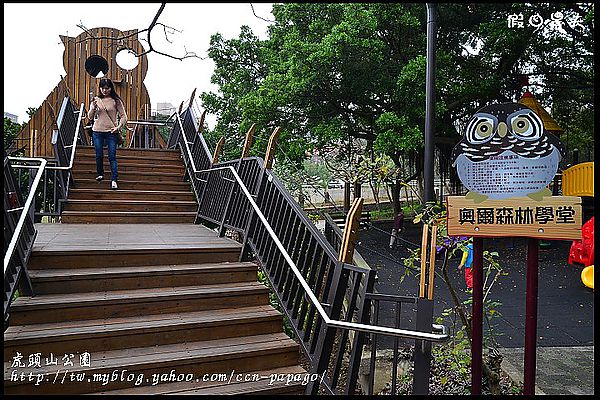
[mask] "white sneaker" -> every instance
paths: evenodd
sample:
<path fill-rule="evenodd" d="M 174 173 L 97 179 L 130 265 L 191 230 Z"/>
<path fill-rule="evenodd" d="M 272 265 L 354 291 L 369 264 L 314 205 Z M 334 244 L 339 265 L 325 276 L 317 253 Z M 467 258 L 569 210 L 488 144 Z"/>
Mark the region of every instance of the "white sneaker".
<path fill-rule="evenodd" d="M 100 175 L 95 178 L 95 179 L 97 182 L 101 182 L 104 178 L 103 175 Z"/>
<path fill-rule="evenodd" d="M 114 190 L 118 189 L 118 186 L 116 181 L 112 181 L 111 184 L 111 189 Z"/>

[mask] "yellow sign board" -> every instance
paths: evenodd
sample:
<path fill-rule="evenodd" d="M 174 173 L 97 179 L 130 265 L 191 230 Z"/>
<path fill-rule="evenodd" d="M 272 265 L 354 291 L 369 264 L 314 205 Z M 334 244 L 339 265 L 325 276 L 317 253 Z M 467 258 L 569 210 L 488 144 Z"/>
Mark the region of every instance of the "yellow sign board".
<path fill-rule="evenodd" d="M 513 236 L 553 239 L 581 239 L 582 213 L 581 198 L 574 196 L 559 196 L 545 197 L 540 202 L 527 197 L 516 197 L 499 200 L 487 200 L 477 203 L 462 196 L 449 196 L 447 200 L 447 229 L 450 236 L 508 237 Z"/>

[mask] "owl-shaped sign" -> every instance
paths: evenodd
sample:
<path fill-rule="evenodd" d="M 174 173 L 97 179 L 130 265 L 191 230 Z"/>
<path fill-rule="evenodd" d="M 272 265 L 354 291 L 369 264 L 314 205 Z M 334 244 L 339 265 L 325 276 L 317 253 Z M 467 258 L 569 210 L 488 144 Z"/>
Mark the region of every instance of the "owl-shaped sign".
<path fill-rule="evenodd" d="M 557 172 L 559 162 L 565 151 L 561 142 L 552 134 L 544 130 L 543 122 L 533 110 L 519 103 L 505 103 L 485 106 L 476 112 L 467 123 L 463 138 L 454 148 L 452 154 L 452 164 L 456 167 L 459 179 L 470 192 L 465 196 L 479 202 L 487 199 L 501 199 L 524 196 L 537 200 L 551 194 L 547 188 Z"/>

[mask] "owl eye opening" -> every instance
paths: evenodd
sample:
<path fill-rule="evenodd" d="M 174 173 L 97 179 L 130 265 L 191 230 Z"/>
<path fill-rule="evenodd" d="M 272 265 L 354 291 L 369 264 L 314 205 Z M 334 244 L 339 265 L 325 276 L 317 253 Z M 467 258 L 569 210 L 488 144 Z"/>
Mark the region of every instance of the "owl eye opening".
<path fill-rule="evenodd" d="M 474 144 L 478 144 L 486 142 L 492 138 L 497 121 L 494 116 L 487 114 L 478 114 L 470 121 L 467 127 L 466 138 L 470 143 Z"/>
<path fill-rule="evenodd" d="M 543 124 L 541 120 L 533 111 L 529 110 L 525 111 L 522 110 L 513 114 L 508 117 L 509 125 L 513 134 L 520 139 L 528 141 L 539 139 L 543 131 Z"/>

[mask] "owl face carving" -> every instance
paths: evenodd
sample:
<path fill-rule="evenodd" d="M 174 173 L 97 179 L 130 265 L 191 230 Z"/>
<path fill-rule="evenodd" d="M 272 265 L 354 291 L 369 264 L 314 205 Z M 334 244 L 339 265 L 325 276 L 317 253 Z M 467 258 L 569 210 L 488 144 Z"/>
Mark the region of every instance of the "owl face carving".
<path fill-rule="evenodd" d="M 466 125 L 463 139 L 453 148 L 452 161 L 462 182 L 469 190 L 494 199 L 528 195 L 542 190 L 548 185 L 555 175 L 561 156 L 564 156 L 564 146 L 555 136 L 544 130 L 543 122 L 533 110 L 519 103 L 505 103 L 485 106 L 476 112 Z"/>

